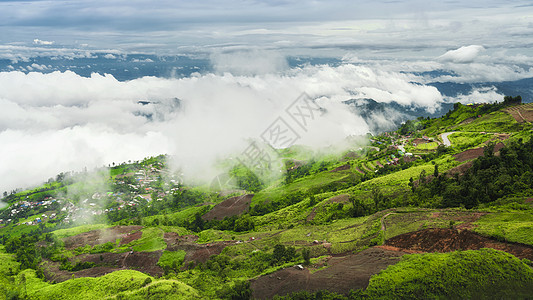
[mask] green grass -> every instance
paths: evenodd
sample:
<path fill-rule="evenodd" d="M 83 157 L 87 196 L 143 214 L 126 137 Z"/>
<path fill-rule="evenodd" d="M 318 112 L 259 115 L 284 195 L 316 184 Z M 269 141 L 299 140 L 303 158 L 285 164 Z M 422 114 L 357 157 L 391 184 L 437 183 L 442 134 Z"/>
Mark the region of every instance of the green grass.
<path fill-rule="evenodd" d="M 133 300 L 156 299 L 166 299 L 170 300 L 179 299 L 201 299 L 198 291 L 186 284 L 177 280 L 160 280 L 146 286 L 137 290 L 121 292 L 110 299 L 124 299 Z"/>
<path fill-rule="evenodd" d="M 186 255 L 186 252 L 182 250 L 178 250 L 180 251 L 164 251 L 157 264 L 162 267 L 165 268 L 175 268 L 180 266 L 183 262 Z"/>
<path fill-rule="evenodd" d="M 454 148 L 464 149 L 471 148 L 480 147 L 484 146 L 484 142 L 488 141 L 495 138 L 495 136 L 491 134 L 482 134 L 478 132 L 457 132 L 448 136 L 451 143 Z"/>
<path fill-rule="evenodd" d="M 191 299 L 197 297 L 198 293 L 195 290 L 183 283 L 175 280 L 160 280 L 154 282 L 154 278 L 137 271 L 131 270 L 124 270 L 118 271 L 96 278 L 87 277 L 85 278 L 77 278 L 56 284 L 49 284 L 35 277 L 35 273 L 32 269 L 27 272 L 23 273 L 28 292 L 27 299 L 58 299 L 56 300 L 80 299 L 178 299 L 183 296 Z M 16 278 L 19 284 L 23 283 L 21 275 Z"/>
<path fill-rule="evenodd" d="M 164 231 L 158 228 L 149 227 L 151 228 L 146 228 L 142 229 L 142 237 L 127 244 L 121 247 L 122 250 L 131 248 L 135 251 L 142 252 L 151 252 L 166 249 L 167 245 L 163 238 Z"/>
<path fill-rule="evenodd" d="M 418 144 L 414 147 L 412 147 L 416 150 L 433 150 L 437 148 L 438 146 L 439 145 L 435 142 L 430 142 L 426 143 Z"/>
<path fill-rule="evenodd" d="M 464 222 L 464 218 L 467 217 L 474 212 L 470 210 L 460 209 L 444 209 L 446 210 L 434 209 L 430 210 L 414 208 L 402 208 L 397 210 L 392 214 L 386 217 L 384 221 L 386 229 L 385 232 L 385 239 L 388 239 L 398 235 L 423 229 L 430 228 L 448 228 L 451 220 L 453 225 L 458 225 Z"/>
<path fill-rule="evenodd" d="M 10 224 L 2 228 L 0 228 L 0 235 L 8 236 L 13 237 L 20 236 L 23 234 L 29 234 L 33 231 L 37 229 L 38 229 L 38 225 L 22 225 Z"/>
<path fill-rule="evenodd" d="M 255 195 L 252 200 L 252 205 L 265 201 L 271 201 L 279 198 L 286 194 L 288 194 L 300 191 L 305 192 L 312 188 L 317 188 L 328 185 L 328 184 L 346 179 L 352 173 L 348 170 L 345 171 L 333 172 L 326 171 L 299 179 L 287 185 L 271 187 L 265 189 L 256 194 Z"/>
<path fill-rule="evenodd" d="M 4 276 L 4 277 L 9 275 L 14 272 L 15 274 L 18 270 L 20 265 L 15 259 L 15 255 L 13 254 L 9 254 L 5 253 L 4 245 L 0 245 L 0 277 Z"/>
<path fill-rule="evenodd" d="M 88 225 L 84 225 L 70 228 L 63 229 L 59 229 L 52 232 L 59 238 L 63 238 L 77 235 L 83 233 L 88 232 L 93 230 L 97 230 L 107 228 L 112 226 L 105 224 L 92 224 Z"/>
<path fill-rule="evenodd" d="M 526 244 L 529 245 L 533 245 L 533 215 L 532 211 L 527 211 L 523 212 L 517 211 L 515 212 L 499 212 L 487 214 L 474 223 L 474 231 L 484 235 L 492 237 L 501 240 Z"/>
<path fill-rule="evenodd" d="M 371 277 L 369 285 L 365 293 L 372 299 L 506 299 L 529 298 L 533 289 L 533 270 L 517 258 L 507 253 L 491 249 L 480 249 L 482 250 L 459 251 L 448 253 L 416 254 L 404 255 L 399 263 L 390 266 L 385 270 Z"/>
<path fill-rule="evenodd" d="M 517 122 L 512 116 L 505 112 L 501 111 L 497 111 L 480 117 L 468 124 L 460 125 L 457 129 L 462 131 L 479 132 L 516 132 L 522 130 L 522 125 Z"/>
<path fill-rule="evenodd" d="M 185 221 L 192 221 L 197 213 L 200 213 L 209 209 L 212 205 L 206 206 L 195 206 L 187 208 L 178 212 L 162 215 L 157 215 L 145 217 L 143 218 L 142 222 L 147 226 L 153 225 L 155 220 L 158 225 L 164 225 L 166 222 L 174 224 L 180 224 Z"/>

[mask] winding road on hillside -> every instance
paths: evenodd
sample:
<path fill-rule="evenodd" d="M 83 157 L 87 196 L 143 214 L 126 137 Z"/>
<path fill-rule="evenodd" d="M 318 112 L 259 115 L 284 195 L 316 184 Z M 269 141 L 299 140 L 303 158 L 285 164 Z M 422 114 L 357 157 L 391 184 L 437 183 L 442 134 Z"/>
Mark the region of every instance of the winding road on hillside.
<path fill-rule="evenodd" d="M 443 133 L 442 132 L 441 137 L 443 141 L 443 142 L 446 147 L 450 147 L 451 146 L 451 142 L 450 141 L 448 138 L 448 136 L 454 133 L 456 133 L 454 130 L 453 132 L 449 132 Z"/>

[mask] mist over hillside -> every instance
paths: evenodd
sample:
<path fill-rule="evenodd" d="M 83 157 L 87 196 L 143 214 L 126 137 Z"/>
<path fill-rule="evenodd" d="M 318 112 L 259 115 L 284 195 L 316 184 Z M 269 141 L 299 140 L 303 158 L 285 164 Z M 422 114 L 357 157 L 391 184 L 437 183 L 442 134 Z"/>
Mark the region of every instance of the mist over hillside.
<path fill-rule="evenodd" d="M 322 112 L 307 129 L 293 123 L 288 125 L 299 130 L 297 144 L 319 147 L 337 144 L 348 136 L 392 130 L 407 120 L 419 117 L 437 117 L 446 113 L 455 102 L 468 103 L 500 101 L 505 94 L 521 94 L 525 103 L 531 100 L 530 80 L 526 67 L 502 69 L 497 78 L 474 78 L 463 61 L 455 62 L 439 58 L 426 61 L 412 61 L 409 66 L 387 59 L 357 59 L 352 56 L 333 58 L 306 56 L 286 56 L 278 51 L 257 49 L 216 52 L 208 56 L 200 55 L 163 56 L 114 52 L 84 51 L 50 47 L 48 54 L 38 53 L 19 59 L 0 59 L 0 81 L 4 87 L 0 92 L 1 113 L 0 134 L 3 156 L 7 158 L 0 171 L 4 178 L 1 189 L 8 190 L 35 184 L 68 169 L 75 171 L 158 154 L 169 154 L 177 158 L 179 167 L 192 177 L 207 173 L 209 178 L 219 171 L 212 168 L 218 158 L 245 151 L 248 139 L 257 139 L 277 117 L 290 118 L 284 111 L 302 95 L 306 93 Z M 33 171 L 30 175 L 16 167 L 23 161 L 33 161 Z M 498 66 L 491 62 L 482 62 L 479 66 L 489 70 Z M 457 57 L 463 52 L 446 54 Z"/>

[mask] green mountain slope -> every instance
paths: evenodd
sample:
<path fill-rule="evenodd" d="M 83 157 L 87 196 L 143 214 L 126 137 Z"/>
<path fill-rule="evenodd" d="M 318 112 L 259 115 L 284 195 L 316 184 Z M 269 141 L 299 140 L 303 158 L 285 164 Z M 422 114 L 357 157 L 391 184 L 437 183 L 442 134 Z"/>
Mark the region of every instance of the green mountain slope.
<path fill-rule="evenodd" d="M 112 166 L 91 172 L 63 173 L 37 188 L 5 194 L 4 201 L 10 205 L 0 211 L 0 293 L 10 299 L 90 298 L 129 299 L 221 298 L 246 299 L 252 296 L 263 299 L 295 292 L 294 298 L 338 293 L 337 297 L 360 297 L 380 298 L 416 296 L 421 298 L 458 297 L 476 295 L 527 298 L 532 283 L 531 262 L 533 258 L 533 154 L 532 125 L 526 118 L 533 109 L 531 105 L 512 106 L 501 104 L 466 106 L 458 104 L 442 118 L 409 120 L 396 131 L 352 141 L 348 149 L 341 153 L 314 150 L 297 146 L 278 151 L 284 166 L 281 173 L 265 176 L 228 161 L 220 163 L 230 170 L 209 184 L 183 182 L 179 173 L 168 168 L 165 155 Z M 463 236 L 470 236 L 470 244 L 460 244 Z M 483 250 L 484 246 L 506 251 L 517 256 L 494 250 Z M 426 254 L 403 255 L 414 252 L 445 252 Z M 497 286 L 486 283 L 495 278 L 499 278 Z M 433 247 L 426 246 L 428 239 L 434 239 Z"/>

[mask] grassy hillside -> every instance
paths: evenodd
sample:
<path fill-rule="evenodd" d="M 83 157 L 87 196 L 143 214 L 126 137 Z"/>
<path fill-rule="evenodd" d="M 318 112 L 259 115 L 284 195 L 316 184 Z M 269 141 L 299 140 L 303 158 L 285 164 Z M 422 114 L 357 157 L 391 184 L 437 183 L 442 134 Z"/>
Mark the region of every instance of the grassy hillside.
<path fill-rule="evenodd" d="M 419 254 L 405 255 L 399 263 L 390 267 L 372 278 L 365 293 L 372 299 L 389 299 L 395 298 L 407 299 L 434 298 L 460 299 L 469 298 L 484 299 L 507 298 L 530 298 L 533 287 L 533 271 L 531 267 L 509 254 L 500 251 L 489 249 L 474 251 L 461 251 L 444 254 Z"/>
<path fill-rule="evenodd" d="M 494 298 L 531 298 L 533 275 L 529 264 L 533 257 L 533 187 L 532 126 L 527 120 L 516 120 L 504 104 L 457 106 L 440 119 L 421 118 L 407 122 L 396 131 L 358 138 L 342 152 L 316 151 L 300 145 L 278 151 L 284 169 L 263 177 L 230 160 L 219 163 L 228 169 L 221 184 L 183 183 L 179 173 L 167 167 L 165 155 L 89 172 L 63 173 L 39 187 L 9 194 L 4 200 L 10 204 L 0 212 L 0 295 L 9 299 L 248 299 L 252 294 L 261 299 L 280 294 L 295 299 L 335 298 Z M 429 234 L 438 228 L 459 234 L 464 231 L 483 239 L 485 245 L 496 245 L 521 257 L 490 249 L 444 253 L 411 254 L 415 249 L 386 244 L 394 238 L 410 239 L 408 234 Z M 455 236 L 447 236 L 434 243 L 440 246 L 437 252 L 448 252 Z M 448 136 L 452 146 L 443 145 L 444 132 L 454 132 Z"/>

